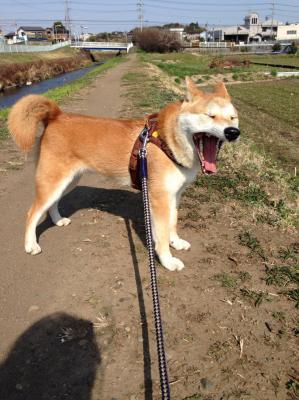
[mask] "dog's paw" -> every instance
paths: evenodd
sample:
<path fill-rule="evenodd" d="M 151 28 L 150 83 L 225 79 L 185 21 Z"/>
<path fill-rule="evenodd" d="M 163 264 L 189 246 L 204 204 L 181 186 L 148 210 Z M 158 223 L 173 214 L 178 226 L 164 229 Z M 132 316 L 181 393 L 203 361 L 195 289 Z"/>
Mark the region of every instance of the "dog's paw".
<path fill-rule="evenodd" d="M 177 250 L 186 250 L 190 249 L 191 245 L 188 241 L 181 239 L 179 237 L 172 239 L 170 242 L 171 247 L 172 247 Z"/>
<path fill-rule="evenodd" d="M 25 249 L 26 253 L 33 255 L 36 255 L 42 252 L 42 250 L 40 246 L 39 247 L 38 243 L 31 244 L 27 243 L 26 245 L 25 243 Z"/>
<path fill-rule="evenodd" d="M 180 260 L 177 258 L 170 256 L 165 257 L 161 256 L 163 257 L 159 257 L 161 264 L 167 269 L 171 271 L 179 271 L 183 269 L 184 267 L 184 263 Z"/>
<path fill-rule="evenodd" d="M 71 223 L 71 219 L 67 218 L 62 218 L 55 223 L 55 224 L 60 227 L 69 225 Z"/>

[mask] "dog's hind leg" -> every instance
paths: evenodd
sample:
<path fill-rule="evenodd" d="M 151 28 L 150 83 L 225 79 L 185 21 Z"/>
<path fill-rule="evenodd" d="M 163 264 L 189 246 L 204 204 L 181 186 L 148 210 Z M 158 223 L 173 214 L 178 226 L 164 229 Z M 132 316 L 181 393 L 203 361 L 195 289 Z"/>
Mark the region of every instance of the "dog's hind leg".
<path fill-rule="evenodd" d="M 35 255 L 40 253 L 41 249 L 36 238 L 36 227 L 43 214 L 59 200 L 63 193 L 72 181 L 75 173 L 74 171 L 70 171 L 62 173 L 57 169 L 51 171 L 51 174 L 43 170 L 43 168 L 39 168 L 37 172 L 36 191 L 36 197 L 28 213 L 26 226 L 25 241 L 25 251 L 30 254 Z"/>
<path fill-rule="evenodd" d="M 177 218 L 179 203 L 181 195 L 181 191 L 180 193 L 173 194 L 170 200 L 170 245 L 177 250 L 188 250 L 191 246 L 189 242 L 180 238 L 177 233 Z"/>
<path fill-rule="evenodd" d="M 53 223 L 54 224 L 61 227 L 62 226 L 66 226 L 70 224 L 71 223 L 71 219 L 64 217 L 62 217 L 58 209 L 59 199 L 49 208 L 49 214 Z M 72 181 L 64 191 L 63 194 L 64 195 L 68 193 L 73 190 L 76 186 L 81 176 L 81 174 L 77 174 L 73 179 Z"/>

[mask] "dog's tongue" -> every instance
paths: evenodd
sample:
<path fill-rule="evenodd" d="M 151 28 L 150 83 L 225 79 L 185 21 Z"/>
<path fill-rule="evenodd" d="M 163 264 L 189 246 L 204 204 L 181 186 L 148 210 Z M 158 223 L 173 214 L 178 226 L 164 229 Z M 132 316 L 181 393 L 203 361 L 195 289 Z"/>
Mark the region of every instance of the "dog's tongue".
<path fill-rule="evenodd" d="M 216 168 L 217 147 L 217 141 L 218 143 L 217 137 L 204 135 L 203 138 L 203 148 L 204 164 L 205 172 L 210 173 L 215 173 L 217 169 Z"/>

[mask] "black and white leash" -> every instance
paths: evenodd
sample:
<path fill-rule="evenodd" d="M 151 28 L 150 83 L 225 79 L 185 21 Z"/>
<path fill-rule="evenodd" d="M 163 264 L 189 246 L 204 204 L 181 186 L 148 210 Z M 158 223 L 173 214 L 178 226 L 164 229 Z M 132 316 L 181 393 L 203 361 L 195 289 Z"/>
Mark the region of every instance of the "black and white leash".
<path fill-rule="evenodd" d="M 162 400 L 170 400 L 170 389 L 168 377 L 167 363 L 165 354 L 163 332 L 159 299 L 155 261 L 155 253 L 153 243 L 150 209 L 148 191 L 147 156 L 146 146 L 148 141 L 149 130 L 146 126 L 141 133 L 141 136 L 143 140 L 143 145 L 139 152 L 140 161 L 142 192 L 144 211 L 144 215 L 146 236 L 146 240 L 148 251 L 151 280 L 152 297 L 155 325 L 158 357 L 161 389 Z"/>

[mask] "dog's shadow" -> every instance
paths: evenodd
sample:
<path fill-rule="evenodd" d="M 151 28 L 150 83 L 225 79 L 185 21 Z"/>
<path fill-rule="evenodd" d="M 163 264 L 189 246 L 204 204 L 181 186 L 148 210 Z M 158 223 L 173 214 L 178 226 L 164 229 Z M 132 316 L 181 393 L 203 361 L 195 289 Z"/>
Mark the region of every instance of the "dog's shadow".
<path fill-rule="evenodd" d="M 59 210 L 64 217 L 69 217 L 77 211 L 81 209 L 94 209 L 110 213 L 123 218 L 127 229 L 128 241 L 131 253 L 136 285 L 142 334 L 144 381 L 144 400 L 152 400 L 153 394 L 151 371 L 151 359 L 149 345 L 149 337 L 147 319 L 142 283 L 131 226 L 144 244 L 146 244 L 145 232 L 143 218 L 143 207 L 141 194 L 127 190 L 97 188 L 86 186 L 79 186 L 62 198 L 59 204 Z M 38 237 L 48 229 L 54 226 L 48 216 L 39 226 L 37 230 Z"/>
<path fill-rule="evenodd" d="M 93 209 L 110 213 L 123 218 L 126 221 L 131 221 L 134 230 L 144 244 L 145 244 L 145 234 L 143 220 L 143 209 L 141 193 L 122 189 L 109 189 L 97 188 L 86 186 L 78 186 L 62 198 L 59 204 L 59 211 L 63 217 L 70 217 L 79 210 L 84 209 Z M 54 226 L 49 216 L 37 227 L 37 237 L 39 238 L 46 230 L 50 229 Z"/>

